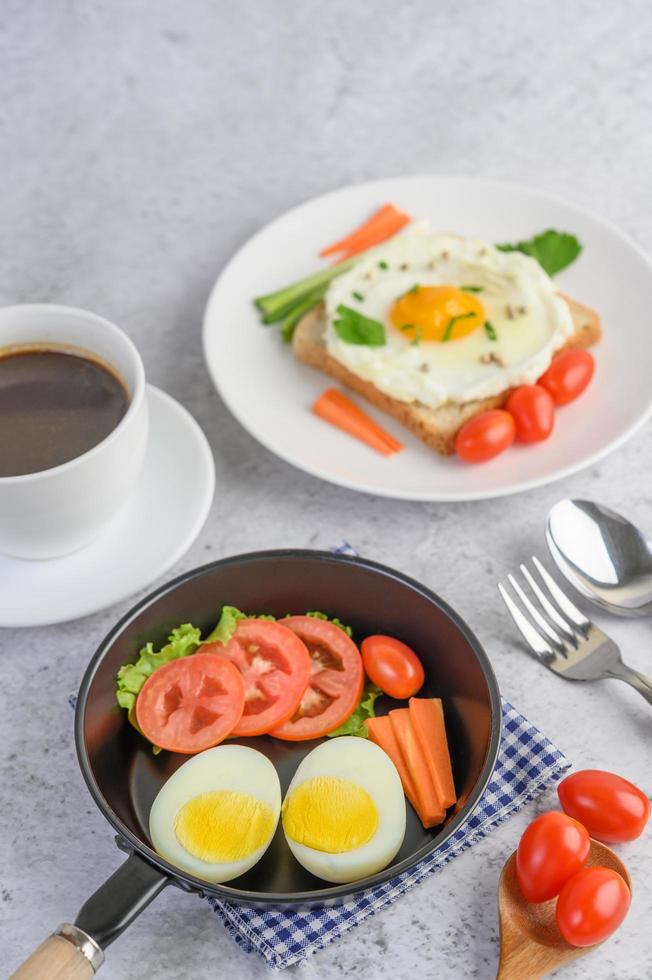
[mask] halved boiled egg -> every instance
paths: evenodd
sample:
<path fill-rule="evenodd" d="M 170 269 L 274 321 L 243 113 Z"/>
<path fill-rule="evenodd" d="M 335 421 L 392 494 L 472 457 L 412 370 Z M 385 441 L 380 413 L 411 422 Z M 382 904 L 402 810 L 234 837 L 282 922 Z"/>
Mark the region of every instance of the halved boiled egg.
<path fill-rule="evenodd" d="M 406 812 L 404 794 L 396 768 L 384 751 L 369 741 L 356 737 L 339 737 L 318 746 L 303 759 L 291 782 L 282 807 L 282 823 L 288 845 L 299 863 L 317 877 L 338 883 L 354 881 L 375 873 L 388 865 L 400 849 L 405 833 Z"/>
<path fill-rule="evenodd" d="M 228 881 L 244 873 L 260 860 L 271 842 L 277 826 L 281 807 L 281 793 L 279 779 L 273 764 L 258 751 L 241 745 L 221 745 L 198 754 L 182 765 L 161 788 L 152 806 L 149 822 L 152 845 L 160 855 L 176 867 L 206 881 L 216 883 Z"/>

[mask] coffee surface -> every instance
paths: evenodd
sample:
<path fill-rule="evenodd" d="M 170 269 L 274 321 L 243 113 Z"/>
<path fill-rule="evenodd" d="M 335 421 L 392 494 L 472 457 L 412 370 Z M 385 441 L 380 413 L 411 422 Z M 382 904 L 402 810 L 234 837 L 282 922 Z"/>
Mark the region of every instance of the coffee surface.
<path fill-rule="evenodd" d="M 77 457 L 101 442 L 117 425 L 129 407 L 129 395 L 122 381 L 106 367 L 91 358 L 61 350 L 41 348 L 32 348 L 0 353 L 0 477 L 17 476 L 47 470 Z"/>

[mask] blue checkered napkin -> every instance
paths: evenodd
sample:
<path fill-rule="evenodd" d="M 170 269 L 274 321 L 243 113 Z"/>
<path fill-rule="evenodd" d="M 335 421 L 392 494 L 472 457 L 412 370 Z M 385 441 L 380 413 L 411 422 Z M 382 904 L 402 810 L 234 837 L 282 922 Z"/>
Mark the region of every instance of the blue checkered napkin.
<path fill-rule="evenodd" d="M 441 847 L 410 870 L 375 888 L 371 888 L 340 905 L 300 911 L 247 907 L 219 901 L 214 898 L 208 900 L 236 941 L 247 952 L 258 951 L 273 968 L 284 968 L 296 963 L 340 937 L 350 929 L 394 901 L 429 875 L 440 870 L 458 855 L 475 843 L 545 789 L 556 782 L 570 766 L 570 762 L 549 740 L 507 702 L 503 701 L 503 735 L 495 771 L 479 804 L 467 821 Z"/>

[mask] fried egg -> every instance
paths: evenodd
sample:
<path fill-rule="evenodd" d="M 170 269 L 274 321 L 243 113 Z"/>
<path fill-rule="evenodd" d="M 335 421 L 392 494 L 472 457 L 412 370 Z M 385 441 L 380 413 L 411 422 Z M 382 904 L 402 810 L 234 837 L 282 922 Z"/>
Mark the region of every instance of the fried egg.
<path fill-rule="evenodd" d="M 258 751 L 241 745 L 221 745 L 198 754 L 185 763 L 167 780 L 154 801 L 149 818 L 150 836 L 155 850 L 174 866 L 208 882 L 216 883 L 228 881 L 244 873 L 260 860 L 270 844 L 277 826 L 281 807 L 281 793 L 279 779 L 273 764 Z"/>
<path fill-rule="evenodd" d="M 405 833 L 406 809 L 402 786 L 395 766 L 383 750 L 369 741 L 356 737 L 339 737 L 321 744 L 304 758 L 292 779 L 282 807 L 282 823 L 288 846 L 301 865 L 317 877 L 336 883 L 351 882 L 375 873 L 388 865 L 400 849 Z"/>
<path fill-rule="evenodd" d="M 446 234 L 435 234 L 418 224 L 367 253 L 351 270 L 332 281 L 325 298 L 327 325 L 325 337 L 328 353 L 351 371 L 400 401 L 421 403 L 434 408 L 448 401 L 463 402 L 492 396 L 516 385 L 534 383 L 549 366 L 553 355 L 574 331 L 570 309 L 550 278 L 534 259 L 519 252 L 503 252 L 487 243 Z M 346 342 L 337 332 L 338 308 L 342 305 L 383 324 L 386 343 L 378 347 Z"/>

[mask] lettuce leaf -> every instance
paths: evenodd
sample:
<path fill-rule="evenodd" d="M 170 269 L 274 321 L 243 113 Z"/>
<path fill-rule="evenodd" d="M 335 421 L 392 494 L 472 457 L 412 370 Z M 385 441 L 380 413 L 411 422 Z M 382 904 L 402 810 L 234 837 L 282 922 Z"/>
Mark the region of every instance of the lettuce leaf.
<path fill-rule="evenodd" d="M 141 648 L 137 662 L 123 665 L 118 672 L 116 698 L 120 707 L 130 710 L 134 706 L 137 696 L 148 677 L 159 667 L 171 661 L 194 653 L 201 641 L 201 631 L 190 624 L 184 624 L 172 630 L 166 643 L 159 651 L 155 651 L 151 642 Z"/>
<path fill-rule="evenodd" d="M 375 702 L 382 693 L 380 689 L 372 684 L 368 684 L 363 691 L 361 698 L 357 706 L 347 720 L 336 729 L 326 736 L 330 738 L 347 735 L 368 738 L 367 728 L 364 723 L 367 718 L 375 717 Z"/>
<path fill-rule="evenodd" d="M 223 644 L 228 643 L 236 629 L 238 621 L 248 617 L 234 606 L 223 606 L 219 621 L 211 632 L 201 643 L 208 643 L 219 642 Z"/>
<path fill-rule="evenodd" d="M 345 632 L 350 638 L 352 635 L 352 628 L 344 624 L 337 618 L 331 618 L 324 613 L 319 611 L 309 611 L 304 615 L 320 620 L 331 622 Z"/>

